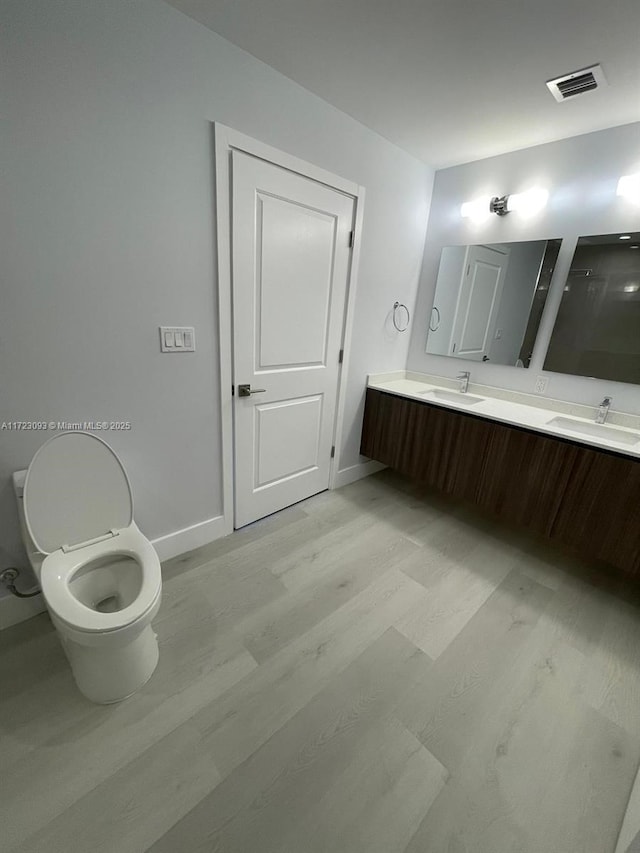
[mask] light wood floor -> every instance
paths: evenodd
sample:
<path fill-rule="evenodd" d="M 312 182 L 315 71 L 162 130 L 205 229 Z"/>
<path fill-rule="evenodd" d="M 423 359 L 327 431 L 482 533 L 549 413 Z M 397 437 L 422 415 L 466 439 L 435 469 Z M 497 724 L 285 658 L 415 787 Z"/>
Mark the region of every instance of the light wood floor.
<path fill-rule="evenodd" d="M 587 567 L 440 498 L 422 494 L 388 471 L 338 491 L 325 493 L 164 565 L 164 600 L 156 625 L 161 647 L 159 668 L 142 692 L 117 706 L 96 707 L 79 696 L 49 620 L 44 614 L 0 634 L 0 849 L 25 853 L 469 853 L 613 853 L 640 758 L 640 609 L 631 591 L 598 582 Z"/>

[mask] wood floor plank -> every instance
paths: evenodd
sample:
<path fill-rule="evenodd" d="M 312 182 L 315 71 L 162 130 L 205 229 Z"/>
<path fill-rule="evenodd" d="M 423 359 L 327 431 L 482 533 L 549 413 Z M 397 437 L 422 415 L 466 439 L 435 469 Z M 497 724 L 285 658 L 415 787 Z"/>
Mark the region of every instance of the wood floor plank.
<path fill-rule="evenodd" d="M 0 633 L 0 724 L 0 754 L 5 772 L 14 762 L 23 759 L 31 752 L 50 738 L 64 734 L 70 725 L 79 722 L 91 712 L 91 707 L 76 690 L 67 660 L 48 614 L 44 613 Z M 47 703 L 47 715 L 43 714 L 44 696 Z"/>
<path fill-rule="evenodd" d="M 209 756 L 201 748 L 199 735 L 187 722 L 96 787 L 20 846 L 21 853 L 122 853 L 142 853 L 215 788 L 221 778 Z"/>
<path fill-rule="evenodd" d="M 618 597 L 609 596 L 603 611 L 601 623 L 602 628 L 597 646 L 592 651 L 588 669 L 587 700 L 591 706 L 612 721 L 624 728 L 636 737 L 640 737 L 640 683 L 636 677 L 640 644 L 640 612 L 636 603 L 626 602 Z"/>
<path fill-rule="evenodd" d="M 280 853 L 283 838 L 290 830 L 290 825 L 306 814 L 331 787 L 358 753 L 364 737 L 395 704 L 402 693 L 429 663 L 423 654 L 393 630 L 388 630 L 344 671 L 337 676 L 284 726 L 255 751 L 208 796 L 150 849 L 150 853 L 193 853 L 259 850 L 263 853 Z"/>
<path fill-rule="evenodd" d="M 216 743 L 215 762 L 224 777 L 244 761 L 320 691 L 328 681 L 360 655 L 373 642 L 385 633 L 393 624 L 426 591 L 406 576 L 391 571 L 310 630 L 264 663 L 249 677 L 244 679 L 219 700 L 205 708 L 192 719 L 204 735 Z"/>
<path fill-rule="evenodd" d="M 446 570 L 439 569 L 427 580 L 429 595 L 426 603 L 419 603 L 396 624 L 396 628 L 434 660 L 439 657 L 517 564 L 517 554 L 502 546 L 493 539 L 481 542 L 467 553 L 465 559 L 461 562 L 450 560 L 446 563 Z M 423 551 L 406 561 L 409 575 L 417 562 L 423 556 Z M 405 562 L 399 565 L 399 570 L 404 570 Z M 419 575 L 425 579 L 421 570 Z"/>
<path fill-rule="evenodd" d="M 407 853 L 458 849 L 473 853 L 484 853 L 488 850 L 545 853 L 568 850 L 589 853 L 612 853 L 626 804 L 626 796 L 640 756 L 639 742 L 584 704 L 579 695 L 580 652 L 565 645 L 534 676 L 521 659 L 513 675 L 517 682 L 519 674 L 522 686 L 494 702 L 494 711 L 472 721 L 479 736 L 469 740 L 463 758 L 407 849 Z"/>
<path fill-rule="evenodd" d="M 481 667 L 471 656 L 468 665 L 473 675 L 446 693 L 446 699 L 431 712 L 423 702 L 422 714 L 432 714 L 421 732 L 421 739 L 446 761 L 453 776 L 407 851 L 460 849 L 479 853 L 488 849 L 534 853 L 559 850 L 610 851 L 625 807 L 625 801 L 640 754 L 639 740 L 592 711 L 584 700 L 585 675 L 590 624 L 599 614 L 581 606 L 580 597 L 567 595 L 561 606 L 554 596 L 516 641 L 499 652 L 490 650 L 494 671 L 485 673 L 484 689 L 468 691 Z M 482 623 L 491 610 L 488 603 L 467 635 L 485 648 L 490 639 Z M 432 680 L 429 684 L 433 702 L 439 684 Z M 461 643 L 459 652 L 466 657 L 473 653 Z M 434 664 L 433 675 L 437 676 L 441 660 Z"/>
<path fill-rule="evenodd" d="M 494 707 L 500 695 L 495 689 L 497 678 L 514 666 L 551 595 L 550 591 L 513 570 L 436 661 L 427 679 L 414 687 L 399 710 L 400 719 L 443 764 L 451 772 L 458 770 L 470 745 L 469 730 L 482 721 L 487 703 Z"/>
<path fill-rule="evenodd" d="M 290 593 L 294 593 L 308 586 L 320 583 L 325 575 L 330 574 L 347 562 L 363 558 L 373 550 L 372 541 L 396 541 L 400 535 L 387 523 L 380 523 L 376 517 L 370 514 L 365 514 L 317 537 L 313 537 L 272 566 L 271 570 L 281 581 Z"/>
<path fill-rule="evenodd" d="M 494 526 L 485 520 L 477 523 L 474 517 L 470 517 L 462 510 L 456 513 L 441 516 L 433 521 L 428 531 L 428 540 L 421 552 L 415 555 L 415 559 L 408 560 L 403 567 L 403 571 L 419 583 L 428 588 L 451 571 L 467 565 L 471 553 L 483 545 L 494 542 Z"/>
<path fill-rule="evenodd" d="M 352 542 L 353 546 L 348 548 L 343 545 L 341 557 L 327 564 L 323 557 L 316 560 L 320 565 L 315 585 L 309 582 L 295 593 L 277 600 L 256 612 L 240 623 L 235 629 L 246 647 L 258 662 L 263 662 L 366 589 L 370 584 L 402 561 L 405 556 L 418 550 L 417 546 L 404 537 L 391 536 L 388 528 L 362 534 Z"/>
<path fill-rule="evenodd" d="M 38 680 L 67 669 L 68 664 L 61 646 L 56 637 L 55 630 L 46 612 L 0 632 L 0 682 L 2 686 L 1 700 L 5 700 L 18 695 Z"/>
<path fill-rule="evenodd" d="M 595 651 L 600 645 L 610 594 L 602 590 L 596 590 L 589 581 L 568 575 L 564 575 L 557 586 L 555 592 L 543 613 L 539 632 L 541 640 L 547 645 L 561 642 L 571 646 L 582 653 L 585 659 L 591 659 Z"/>
<path fill-rule="evenodd" d="M 281 853 L 332 853 L 337 850 L 352 853 L 402 853 L 448 780 L 448 772 L 394 716 L 384 717 L 363 739 L 352 761 L 323 797 L 311 807 L 309 813 L 281 842 Z"/>
<path fill-rule="evenodd" d="M 235 578 L 231 566 L 221 566 L 217 561 L 207 565 L 207 571 L 196 578 L 190 573 L 185 579 L 179 590 L 174 587 L 167 590 L 165 596 L 167 609 L 173 608 L 192 610 L 195 616 L 197 612 L 208 612 L 210 618 L 214 620 L 219 631 L 226 631 L 247 615 L 262 607 L 266 603 L 277 599 L 285 595 L 287 589 L 268 569 L 254 569 L 245 575 L 238 572 Z"/>
<path fill-rule="evenodd" d="M 627 853 L 630 846 L 640 833 L 640 772 L 636 776 L 627 806 L 623 822 L 614 853 Z"/>

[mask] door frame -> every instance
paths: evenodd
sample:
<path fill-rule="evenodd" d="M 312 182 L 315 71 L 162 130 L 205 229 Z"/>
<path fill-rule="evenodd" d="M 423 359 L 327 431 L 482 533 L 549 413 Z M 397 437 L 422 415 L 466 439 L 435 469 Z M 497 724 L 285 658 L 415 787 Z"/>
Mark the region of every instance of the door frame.
<path fill-rule="evenodd" d="M 354 242 L 348 276 L 342 335 L 343 360 L 338 376 L 337 401 L 333 440 L 336 452 L 330 462 L 329 489 L 334 489 L 341 451 L 348 370 L 349 366 L 362 231 L 365 188 L 359 185 L 217 122 L 214 122 L 215 221 L 217 254 L 219 361 L 222 470 L 222 506 L 223 536 L 234 530 L 234 495 L 235 489 L 233 411 L 232 382 L 233 378 L 232 271 L 231 201 L 232 197 L 231 168 L 231 154 L 236 150 L 264 160 L 351 196 L 355 204 Z"/>

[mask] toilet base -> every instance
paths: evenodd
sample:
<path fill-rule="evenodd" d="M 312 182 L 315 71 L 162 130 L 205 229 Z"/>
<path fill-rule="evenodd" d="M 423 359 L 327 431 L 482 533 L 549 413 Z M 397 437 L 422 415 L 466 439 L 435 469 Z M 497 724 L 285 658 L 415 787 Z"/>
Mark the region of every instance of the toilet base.
<path fill-rule="evenodd" d="M 74 677 L 79 690 L 89 700 L 98 704 L 111 704 L 124 700 L 140 689 L 151 677 L 157 665 L 159 657 L 157 638 L 149 623 L 135 639 L 123 646 L 110 647 L 88 646 L 74 641 L 58 631 L 64 649 L 71 666 Z"/>

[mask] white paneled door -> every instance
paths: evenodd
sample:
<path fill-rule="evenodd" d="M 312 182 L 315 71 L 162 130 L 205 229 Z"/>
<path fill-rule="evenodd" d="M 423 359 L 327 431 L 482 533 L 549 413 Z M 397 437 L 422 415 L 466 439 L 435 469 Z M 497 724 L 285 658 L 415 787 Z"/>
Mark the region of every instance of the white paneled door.
<path fill-rule="evenodd" d="M 354 198 L 326 185 L 235 149 L 232 156 L 232 240 L 234 395 L 235 527 L 240 527 L 327 488 L 331 463 L 345 306 L 351 254 L 350 243 L 354 214 Z"/>
<path fill-rule="evenodd" d="M 451 354 L 471 360 L 480 361 L 488 361 L 496 325 L 497 316 L 509 259 L 509 248 L 497 245 L 492 246 L 478 245 L 469 247 L 464 268 L 455 316 L 450 349 Z"/>

